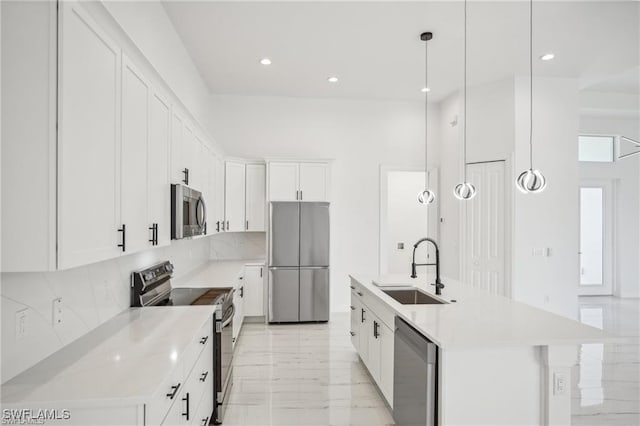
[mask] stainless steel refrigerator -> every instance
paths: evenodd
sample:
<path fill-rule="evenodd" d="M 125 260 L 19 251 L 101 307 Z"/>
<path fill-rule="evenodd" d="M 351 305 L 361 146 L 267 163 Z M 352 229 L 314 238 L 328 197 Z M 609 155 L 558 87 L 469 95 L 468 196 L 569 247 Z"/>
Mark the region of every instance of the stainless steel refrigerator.
<path fill-rule="evenodd" d="M 329 266 L 330 218 L 328 202 L 270 202 L 269 288 L 269 322 L 317 322 L 329 320 Z"/>

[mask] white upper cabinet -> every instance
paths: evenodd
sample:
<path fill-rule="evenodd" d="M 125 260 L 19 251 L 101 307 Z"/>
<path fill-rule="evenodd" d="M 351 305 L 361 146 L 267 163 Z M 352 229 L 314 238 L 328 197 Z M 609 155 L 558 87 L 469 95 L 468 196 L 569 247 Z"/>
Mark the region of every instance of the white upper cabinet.
<path fill-rule="evenodd" d="M 214 160 L 215 164 L 215 181 L 214 208 L 215 220 L 214 218 L 216 232 L 223 232 L 226 228 L 225 217 L 225 163 L 221 156 L 216 155 Z M 213 223 L 209 225 L 213 227 Z"/>
<path fill-rule="evenodd" d="M 170 164 L 169 157 L 171 142 L 171 108 L 167 100 L 158 93 L 153 93 L 150 98 L 149 114 L 148 173 L 148 220 L 151 230 L 152 245 L 164 246 L 169 244 L 171 235 L 170 228 Z"/>
<path fill-rule="evenodd" d="M 122 114 L 121 118 L 122 128 L 121 163 L 121 221 L 126 227 L 126 245 L 122 252 L 133 253 L 149 247 L 151 238 L 148 221 L 148 200 L 147 195 L 148 161 L 147 157 L 149 102 L 150 89 L 147 81 L 126 56 L 123 56 L 122 81 Z"/>
<path fill-rule="evenodd" d="M 78 3 L 60 2 L 61 16 L 59 66 L 58 205 L 58 268 L 67 268 L 117 257 L 121 252 L 121 244 L 124 232 L 120 232 L 120 195 L 119 191 L 120 149 L 120 133 L 121 51 L 84 11 Z"/>
<path fill-rule="evenodd" d="M 298 200 L 299 189 L 298 176 L 298 163 L 280 162 L 269 163 L 269 201 L 294 201 Z"/>
<path fill-rule="evenodd" d="M 329 178 L 329 167 L 327 163 L 299 163 L 299 201 L 329 201 L 329 196 L 328 192 L 329 190 L 328 184 Z"/>
<path fill-rule="evenodd" d="M 172 111 L 171 134 L 171 183 L 176 184 L 185 184 L 185 172 L 183 140 L 184 138 L 184 118 L 176 111 Z"/>
<path fill-rule="evenodd" d="M 265 231 L 266 203 L 265 195 L 266 187 L 266 166 L 263 164 L 246 164 L 246 231 Z"/>
<path fill-rule="evenodd" d="M 227 161 L 225 167 L 226 167 L 225 178 L 225 227 L 226 231 L 237 232 L 245 230 L 245 166 L 243 163 Z"/>
<path fill-rule="evenodd" d="M 330 170 L 329 163 L 325 162 L 269 162 L 269 201 L 329 201 Z"/>

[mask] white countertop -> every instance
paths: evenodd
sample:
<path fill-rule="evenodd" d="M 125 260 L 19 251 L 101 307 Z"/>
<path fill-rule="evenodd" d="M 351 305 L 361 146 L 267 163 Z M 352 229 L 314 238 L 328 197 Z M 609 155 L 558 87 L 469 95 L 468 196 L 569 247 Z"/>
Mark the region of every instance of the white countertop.
<path fill-rule="evenodd" d="M 405 276 L 396 276 L 392 275 L 381 277 L 355 274 L 350 276 L 373 295 L 377 297 L 420 332 L 442 348 L 453 348 L 495 346 L 531 346 L 568 345 L 621 340 L 600 330 L 563 317 L 502 296 L 495 295 L 449 280 L 442 279 L 446 286 L 442 291 L 442 296 L 434 295 L 434 287 L 426 284 L 425 278 L 413 280 Z M 372 282 L 382 284 L 397 285 L 401 283 L 417 287 L 425 291 L 450 303 L 426 305 L 404 305 L 394 300 Z M 451 304 L 452 299 L 457 301 Z"/>
<path fill-rule="evenodd" d="M 197 338 L 196 334 L 215 311 L 215 306 L 178 306 L 174 307 L 130 308 L 105 323 L 4 384 L 1 388 L 2 404 L 43 407 L 71 403 L 75 406 L 141 404 L 151 398 L 162 382 L 175 367 L 190 342 Z"/>
<path fill-rule="evenodd" d="M 265 259 L 247 259 L 245 260 L 210 261 L 183 276 L 172 281 L 173 287 L 233 287 L 237 281 L 238 277 L 242 276 L 244 265 L 257 266 L 265 265 Z"/>

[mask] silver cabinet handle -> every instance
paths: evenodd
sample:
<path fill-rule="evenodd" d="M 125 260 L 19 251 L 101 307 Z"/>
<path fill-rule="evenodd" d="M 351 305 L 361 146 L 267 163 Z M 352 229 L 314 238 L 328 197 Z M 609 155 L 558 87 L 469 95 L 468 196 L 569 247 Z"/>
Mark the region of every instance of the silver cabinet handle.
<path fill-rule="evenodd" d="M 303 192 L 304 191 L 300 190 L 300 199 L 302 202 L 303 198 Z"/>

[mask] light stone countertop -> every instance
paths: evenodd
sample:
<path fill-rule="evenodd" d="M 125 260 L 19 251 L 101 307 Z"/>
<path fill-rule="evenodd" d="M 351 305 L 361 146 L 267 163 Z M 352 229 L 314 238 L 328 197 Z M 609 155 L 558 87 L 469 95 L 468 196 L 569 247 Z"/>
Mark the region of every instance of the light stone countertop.
<path fill-rule="evenodd" d="M 171 284 L 175 287 L 234 287 L 238 277 L 242 275 L 244 266 L 249 265 L 258 266 L 265 265 L 265 259 L 246 259 L 244 260 L 214 260 L 208 262 L 179 278 L 173 280 Z"/>
<path fill-rule="evenodd" d="M 357 274 L 349 276 L 362 285 L 364 289 L 379 299 L 426 337 L 444 349 L 472 347 L 572 345 L 587 343 L 598 343 L 618 341 L 623 339 L 571 319 L 560 316 L 502 296 L 495 295 L 443 278 L 445 285 L 442 296 L 435 296 L 434 287 L 426 284 L 426 280 L 413 280 L 405 276 L 391 275 L 381 277 L 372 275 Z M 384 293 L 374 282 L 378 283 L 382 286 L 389 285 L 397 286 L 402 283 L 422 289 L 428 293 L 450 303 L 425 305 L 403 305 Z"/>
<path fill-rule="evenodd" d="M 147 402 L 151 398 L 178 363 L 183 353 L 190 343 L 195 340 L 200 329 L 216 310 L 215 306 L 177 306 L 173 307 L 129 308 L 103 324 L 2 385 L 1 392 L 3 406 L 35 406 L 41 408 L 68 404 L 74 407 L 139 405 Z"/>

